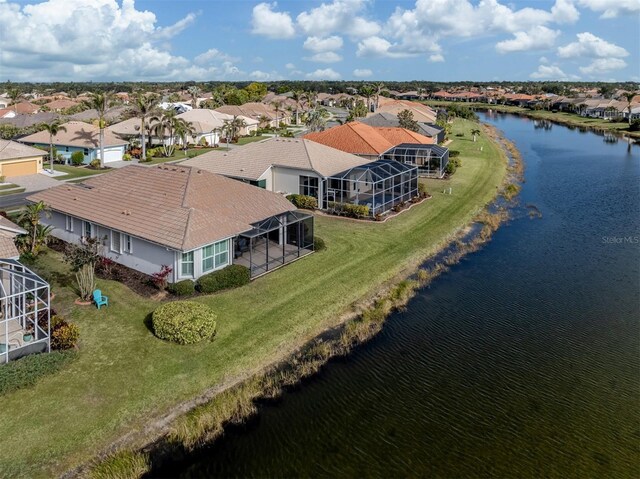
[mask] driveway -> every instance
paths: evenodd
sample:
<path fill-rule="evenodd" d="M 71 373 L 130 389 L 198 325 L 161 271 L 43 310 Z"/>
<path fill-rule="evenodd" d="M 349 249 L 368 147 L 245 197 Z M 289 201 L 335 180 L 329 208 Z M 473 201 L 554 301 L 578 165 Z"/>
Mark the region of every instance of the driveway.
<path fill-rule="evenodd" d="M 61 184 L 61 182 L 55 179 L 42 174 L 34 174 L 32 175 L 26 175 L 11 178 L 7 180 L 21 187 L 25 188 L 25 193 L 29 193 L 44 190 Z"/>

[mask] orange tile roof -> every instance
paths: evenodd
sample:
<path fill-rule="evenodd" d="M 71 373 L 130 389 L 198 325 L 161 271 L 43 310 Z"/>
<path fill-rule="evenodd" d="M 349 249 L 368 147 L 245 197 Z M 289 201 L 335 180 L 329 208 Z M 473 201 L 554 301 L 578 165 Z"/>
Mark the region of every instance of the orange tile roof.
<path fill-rule="evenodd" d="M 378 133 L 395 146 L 403 143 L 426 144 L 434 144 L 434 139 L 425 136 L 407 129 L 395 127 L 375 127 Z"/>
<path fill-rule="evenodd" d="M 108 174 L 89 179 L 80 184 L 66 184 L 36 193 L 28 197 L 29 202 L 43 201 L 54 210 L 113 229 L 180 251 L 188 251 L 252 229 L 252 224 L 296 209 L 286 198 L 278 194 L 196 168 L 173 165 L 162 165 L 157 167 L 128 166 Z"/>

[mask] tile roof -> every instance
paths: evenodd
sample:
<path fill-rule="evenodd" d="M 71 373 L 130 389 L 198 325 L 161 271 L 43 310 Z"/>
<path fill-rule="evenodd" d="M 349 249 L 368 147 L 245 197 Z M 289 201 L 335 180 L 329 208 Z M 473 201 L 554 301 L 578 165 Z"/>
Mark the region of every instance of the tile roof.
<path fill-rule="evenodd" d="M 325 131 L 307 134 L 304 138 L 347 152 L 359 155 L 380 155 L 397 144 L 410 142 L 428 144 L 433 143 L 432 139 L 405 129 L 399 128 L 375 127 L 356 121 L 337 126 Z"/>
<path fill-rule="evenodd" d="M 6 218 L 0 215 L 0 258 L 6 259 L 18 257 L 19 253 L 16 247 L 14 239 L 17 235 L 26 233 L 26 231 Z"/>
<path fill-rule="evenodd" d="M 202 169 L 173 165 L 162 165 L 150 168 L 135 165 L 122 168 L 107 175 L 101 175 L 79 184 L 66 184 L 36 193 L 28 197 L 29 202 L 43 201 L 54 210 L 110 228 L 180 251 L 187 251 L 250 230 L 252 224 L 276 215 L 295 210 L 294 206 L 282 196 L 238 181 L 210 173 Z"/>
<path fill-rule="evenodd" d="M 52 110 L 57 110 L 64 109 L 79 105 L 81 103 L 67 99 L 57 99 L 59 100 L 54 100 L 43 105 Z"/>
<path fill-rule="evenodd" d="M 374 127 L 399 127 L 400 123 L 397 116 L 391 113 L 381 112 L 360 120 L 361 122 Z M 441 129 L 429 124 L 422 122 L 418 122 L 419 133 L 424 136 L 431 137 L 438 135 Z"/>
<path fill-rule="evenodd" d="M 53 137 L 53 145 L 73 146 L 84 148 L 99 148 L 99 128 L 93 125 L 87 123 L 75 121 L 70 121 L 63 124 L 67 131 L 60 131 L 57 135 Z M 20 142 L 30 143 L 49 144 L 49 134 L 45 131 L 41 131 L 30 135 L 20 138 Z M 127 142 L 119 138 L 106 128 L 104 134 L 104 146 L 107 147 L 127 144 Z"/>
<path fill-rule="evenodd" d="M 223 127 L 225 120 L 233 120 L 233 115 L 219 112 L 219 111 L 208 109 L 193 109 L 177 115 L 177 117 L 191 123 L 196 132 L 200 134 L 205 133 L 209 133 L 214 129 L 219 129 Z"/>
<path fill-rule="evenodd" d="M 242 147 L 235 148 L 225 153 L 212 151 L 181 163 L 187 165 L 204 169 L 208 171 L 232 177 L 253 180 L 257 180 L 272 166 L 276 166 L 314 171 L 321 176 L 329 176 L 349 168 L 367 163 L 363 158 L 305 139 L 275 138 L 263 141 L 251 143 Z"/>
<path fill-rule="evenodd" d="M 32 103 L 25 101 L 9 106 L 17 112 L 15 113 L 22 114 L 30 114 L 34 113 L 38 111 L 40 107 Z"/>
<path fill-rule="evenodd" d="M 385 97 L 381 97 L 379 105 L 375 113 L 382 112 L 390 113 L 395 115 L 404 110 L 408 110 L 413 113 L 415 121 L 431 123 L 435 122 L 437 115 L 435 111 L 425 104 L 413 101 L 403 100 L 381 99 Z"/>
<path fill-rule="evenodd" d="M 0 161 L 14 159 L 46 155 L 46 152 L 18 142 L 9 140 L 0 139 Z M 0 226 L 2 226 L 1 221 Z"/>
<path fill-rule="evenodd" d="M 38 112 L 40 113 L 28 114 L 22 114 L 18 113 L 14 118 L 6 118 L 0 119 L 0 124 L 10 124 L 20 128 L 28 127 L 42 123 L 48 123 L 61 117 L 58 113 L 52 112 Z"/>

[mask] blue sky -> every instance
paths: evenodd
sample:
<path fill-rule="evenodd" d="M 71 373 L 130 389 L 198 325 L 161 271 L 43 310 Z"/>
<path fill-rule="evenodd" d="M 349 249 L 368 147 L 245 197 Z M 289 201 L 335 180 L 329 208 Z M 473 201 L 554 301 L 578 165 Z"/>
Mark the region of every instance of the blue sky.
<path fill-rule="evenodd" d="M 0 79 L 16 81 L 189 80 L 363 79 L 368 80 L 498 81 L 507 80 L 640 80 L 640 0 L 412 0 L 345 0 L 260 2 L 256 1 L 80 0 L 17 1 L 0 0 Z"/>

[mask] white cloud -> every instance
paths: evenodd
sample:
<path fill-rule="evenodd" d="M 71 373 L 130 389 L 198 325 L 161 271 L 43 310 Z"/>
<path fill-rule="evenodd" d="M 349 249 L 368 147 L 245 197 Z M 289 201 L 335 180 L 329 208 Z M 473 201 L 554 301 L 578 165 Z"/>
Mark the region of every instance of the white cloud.
<path fill-rule="evenodd" d="M 239 59 L 226 54 L 215 48 L 211 48 L 205 52 L 196 56 L 194 60 L 196 63 L 205 65 L 217 61 L 230 61 L 234 62 L 239 60 Z"/>
<path fill-rule="evenodd" d="M 285 66 L 286 69 L 291 70 L 295 70 L 296 68 L 296 66 L 292 63 L 287 63 Z"/>
<path fill-rule="evenodd" d="M 610 72 L 610 71 L 617 70 L 625 68 L 627 64 L 624 60 L 617 58 L 601 58 L 595 60 L 589 65 L 584 67 L 580 67 L 580 71 L 584 74 L 589 75 L 597 75 Z"/>
<path fill-rule="evenodd" d="M 395 46 L 385 39 L 377 36 L 373 36 L 362 40 L 359 42 L 356 54 L 360 57 L 377 57 L 400 58 L 412 56 L 416 55 L 416 53 L 412 53 L 401 51 L 395 51 Z"/>
<path fill-rule="evenodd" d="M 445 60 L 442 54 L 433 54 L 429 56 L 429 61 L 435 63 L 440 62 L 444 62 Z"/>
<path fill-rule="evenodd" d="M 632 14 L 640 12 L 640 2 L 637 0 L 578 0 L 579 4 L 596 12 L 602 12 L 601 17 L 607 19 L 614 18 L 622 14 Z"/>
<path fill-rule="evenodd" d="M 313 36 L 306 39 L 303 45 L 304 48 L 315 52 L 321 52 L 332 51 L 340 49 L 343 45 L 343 41 L 341 37 L 337 36 L 332 36 L 324 38 Z"/>
<path fill-rule="evenodd" d="M 556 39 L 561 32 L 555 31 L 543 26 L 538 26 L 527 32 L 515 32 L 514 38 L 502 41 L 496 44 L 496 50 L 501 54 L 514 52 L 547 49 L 553 47 Z"/>
<path fill-rule="evenodd" d="M 286 12 L 276 12 L 272 10 L 278 5 L 275 1 L 274 3 L 260 3 L 253 8 L 252 15 L 252 33 L 276 39 L 284 39 L 293 37 L 295 34 L 295 29 L 291 16 Z"/>
<path fill-rule="evenodd" d="M 353 76 L 357 77 L 358 78 L 364 78 L 369 77 L 373 75 L 373 71 L 369 69 L 357 69 L 353 70 Z"/>
<path fill-rule="evenodd" d="M 557 0 L 551 10 L 551 13 L 556 22 L 561 23 L 575 23 L 579 18 L 580 14 L 574 4 L 572 0 Z"/>
<path fill-rule="evenodd" d="M 325 69 L 318 69 L 313 72 L 306 75 L 307 78 L 311 80 L 338 80 L 342 77 L 339 73 L 330 68 Z"/>
<path fill-rule="evenodd" d="M 628 56 L 629 54 L 624 48 L 604 40 L 588 32 L 585 32 L 577 34 L 578 41 L 558 48 L 558 56 L 562 58 L 576 58 L 580 57 L 601 58 L 619 58 Z"/>
<path fill-rule="evenodd" d="M 334 0 L 330 3 L 323 3 L 317 7 L 299 14 L 296 19 L 298 25 L 303 32 L 308 35 L 319 36 L 325 36 L 335 33 L 347 34 L 352 37 L 359 38 L 376 35 L 381 29 L 377 22 L 368 20 L 358 15 L 364 8 L 368 2 L 365 0 Z"/>
<path fill-rule="evenodd" d="M 303 58 L 308 61 L 318 62 L 325 63 L 333 63 L 342 61 L 342 56 L 336 53 L 332 52 L 321 52 L 317 53 L 310 57 Z"/>
<path fill-rule="evenodd" d="M 15 81 L 36 79 L 40 81 L 53 80 L 115 80 L 126 79 L 135 80 L 152 79 L 157 80 L 222 78 L 226 69 L 221 65 L 195 66 L 186 58 L 171 54 L 166 43 L 196 20 L 197 14 L 190 14 L 172 25 L 159 26 L 155 15 L 149 11 L 137 10 L 132 0 L 122 0 L 121 4 L 115 0 L 50 0 L 39 3 L 23 5 L 0 0 L 0 32 L 11 32 L 11 35 L 2 35 L 0 50 L 0 62 L 4 77 Z"/>
<path fill-rule="evenodd" d="M 260 70 L 256 70 L 249 73 L 249 78 L 258 81 L 262 81 L 275 80 L 280 79 L 280 75 L 275 71 L 269 72 L 265 72 Z"/>
<path fill-rule="evenodd" d="M 546 79 L 549 80 L 566 80 L 570 79 L 570 76 L 563 72 L 558 66 L 550 65 L 539 65 L 538 70 L 530 74 L 530 78 L 538 80 Z"/>

